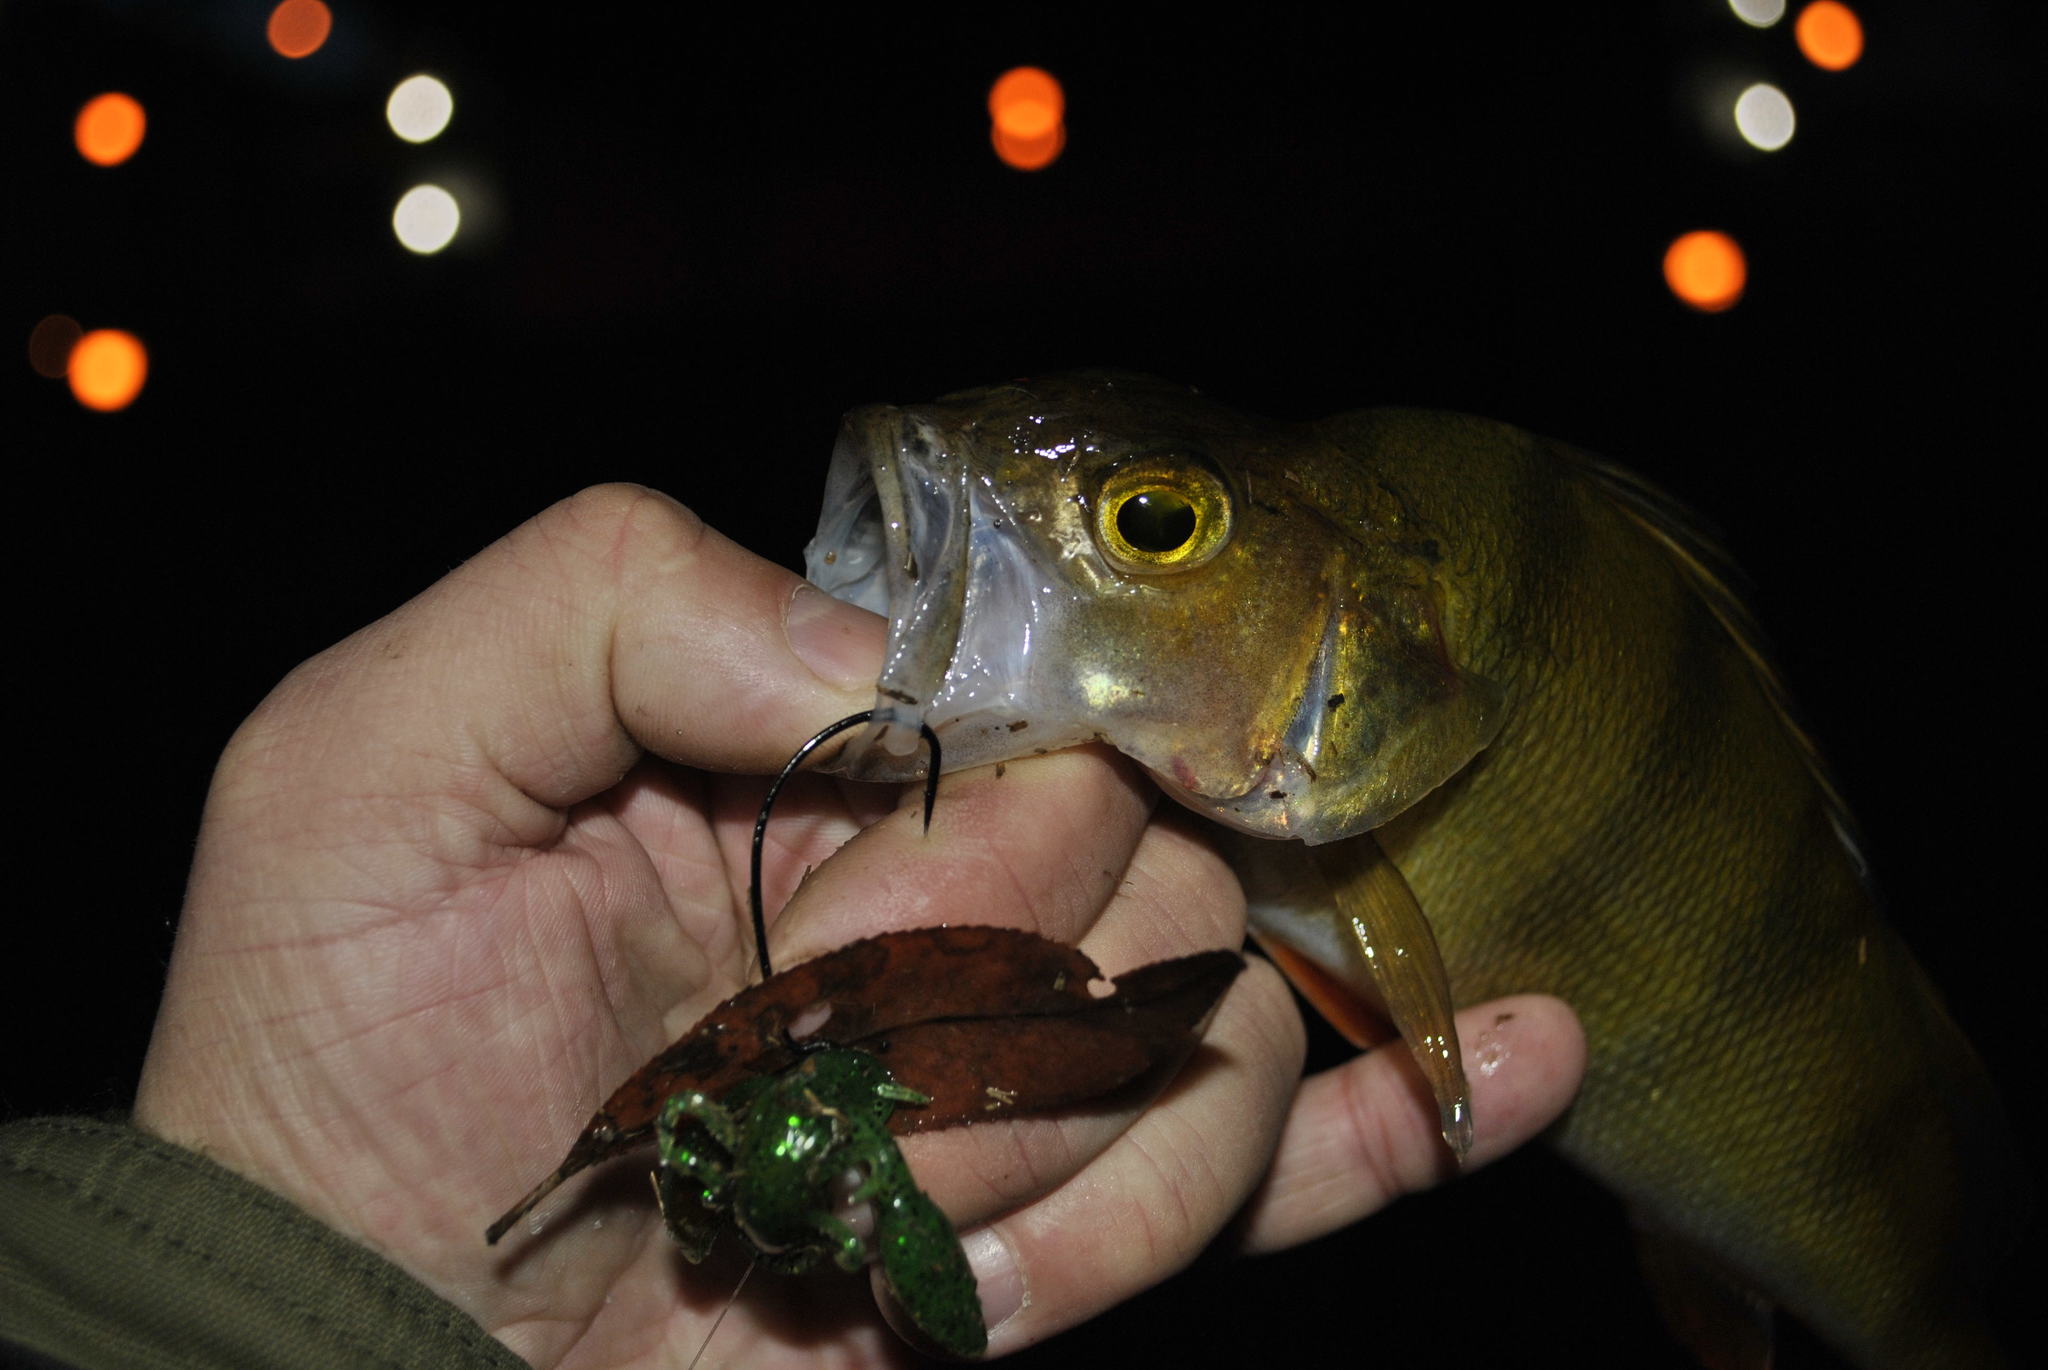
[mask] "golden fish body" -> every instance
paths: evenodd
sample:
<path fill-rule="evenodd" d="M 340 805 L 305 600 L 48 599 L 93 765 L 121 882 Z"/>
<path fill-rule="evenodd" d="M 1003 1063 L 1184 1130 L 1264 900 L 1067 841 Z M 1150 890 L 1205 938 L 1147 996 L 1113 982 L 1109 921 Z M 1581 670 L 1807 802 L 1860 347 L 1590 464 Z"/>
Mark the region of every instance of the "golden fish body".
<path fill-rule="evenodd" d="M 1701 544 L 1662 497 L 1625 474 L 1514 428 L 1459 416 L 1384 409 L 1291 426 L 1254 419 L 1146 377 L 1092 373 L 986 388 L 910 409 L 875 407 L 848 416 L 809 561 L 811 580 L 892 620 L 874 732 L 849 769 L 878 780 L 912 774 L 917 720 L 940 731 L 949 765 L 972 765 L 1100 737 L 1137 758 L 1176 797 L 1246 835 L 1309 843 L 1233 842 L 1259 937 L 1317 1000 L 1382 998 L 1431 1075 L 1454 1147 L 1468 1126 L 1436 953 L 1458 1004 L 1529 990 L 1565 997 L 1583 1020 L 1590 1054 L 1584 1088 L 1552 1139 L 1664 1234 L 1671 1297 L 1694 1305 L 1694 1255 L 1792 1309 L 1859 1366 L 1999 1365 L 1974 1292 L 2000 1226 L 1988 1213 L 2009 1153 L 1985 1075 L 1908 953 L 1878 916 L 1844 813 Z M 1410 966 L 1408 981 L 1368 972 L 1371 961 Z"/>

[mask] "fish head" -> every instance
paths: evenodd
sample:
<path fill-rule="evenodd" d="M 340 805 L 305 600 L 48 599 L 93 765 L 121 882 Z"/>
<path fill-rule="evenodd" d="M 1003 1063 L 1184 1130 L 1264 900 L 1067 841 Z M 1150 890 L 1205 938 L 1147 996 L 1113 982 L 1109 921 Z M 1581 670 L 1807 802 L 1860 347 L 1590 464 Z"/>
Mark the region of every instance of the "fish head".
<path fill-rule="evenodd" d="M 1428 558 L 1407 547 L 1398 504 L 1347 472 L 1346 457 L 1308 430 L 1239 414 L 1180 386 L 1127 373 L 1087 372 L 976 389 L 914 407 L 870 406 L 847 415 L 832 462 L 817 534 L 807 548 L 808 578 L 828 593 L 886 616 L 890 624 L 873 723 L 834 764 L 855 779 L 908 780 L 921 772 L 918 726 L 927 722 L 942 740 L 947 768 L 974 766 L 1100 739 L 1133 757 L 1181 802 L 1253 835 L 1332 841 L 1383 822 L 1464 764 L 1492 736 L 1494 693 L 1451 662 Z"/>

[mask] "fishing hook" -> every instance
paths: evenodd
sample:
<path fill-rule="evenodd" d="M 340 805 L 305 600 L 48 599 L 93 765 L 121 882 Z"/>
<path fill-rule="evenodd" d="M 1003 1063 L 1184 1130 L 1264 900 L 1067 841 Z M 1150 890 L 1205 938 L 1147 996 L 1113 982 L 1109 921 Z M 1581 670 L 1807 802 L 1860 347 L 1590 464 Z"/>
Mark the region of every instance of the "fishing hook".
<path fill-rule="evenodd" d="M 761 894 L 764 835 L 771 811 L 782 787 L 805 759 L 820 745 L 843 732 L 872 720 L 875 711 L 868 710 L 848 716 L 826 727 L 800 746 L 770 786 L 764 798 L 754 829 L 751 848 L 749 903 L 760 968 L 764 981 L 773 974 L 766 944 L 765 920 Z M 923 827 L 927 834 L 932 819 L 941 764 L 941 744 L 929 723 L 920 722 L 919 732 L 931 752 L 924 788 Z"/>

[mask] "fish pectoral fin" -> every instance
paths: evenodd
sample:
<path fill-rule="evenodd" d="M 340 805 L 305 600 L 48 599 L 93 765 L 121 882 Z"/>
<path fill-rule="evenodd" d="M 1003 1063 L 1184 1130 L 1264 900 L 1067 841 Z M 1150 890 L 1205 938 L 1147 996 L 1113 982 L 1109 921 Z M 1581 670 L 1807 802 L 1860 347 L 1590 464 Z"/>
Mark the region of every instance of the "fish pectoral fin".
<path fill-rule="evenodd" d="M 1630 1214 L 1639 1262 L 1665 1325 L 1707 1370 L 1769 1370 L 1773 1362 L 1775 1339 L 1773 1303 L 1696 1245 L 1647 1224 L 1635 1213 Z"/>
<path fill-rule="evenodd" d="M 1410 1047 L 1436 1100 L 1443 1138 L 1461 1164 L 1473 1141 L 1469 1087 L 1464 1073 L 1447 976 L 1431 925 L 1405 878 L 1370 834 L 1361 834 L 1340 842 L 1308 848 L 1311 859 L 1328 883 L 1347 949 L 1364 969 L 1394 1025 Z"/>

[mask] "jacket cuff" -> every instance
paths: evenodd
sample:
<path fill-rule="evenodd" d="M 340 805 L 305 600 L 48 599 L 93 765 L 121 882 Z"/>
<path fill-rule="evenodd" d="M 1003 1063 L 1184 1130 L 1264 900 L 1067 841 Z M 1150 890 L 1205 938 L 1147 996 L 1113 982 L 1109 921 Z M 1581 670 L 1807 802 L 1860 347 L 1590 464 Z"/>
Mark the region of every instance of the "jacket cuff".
<path fill-rule="evenodd" d="M 80 1367 L 485 1367 L 524 1370 L 524 1362 L 464 1313 L 395 1265 L 344 1237 L 284 1199 L 205 1158 L 126 1125 L 75 1117 L 22 1119 L 0 1130 L 0 1339 Z"/>

